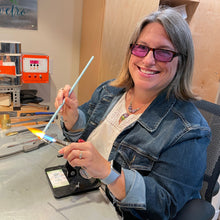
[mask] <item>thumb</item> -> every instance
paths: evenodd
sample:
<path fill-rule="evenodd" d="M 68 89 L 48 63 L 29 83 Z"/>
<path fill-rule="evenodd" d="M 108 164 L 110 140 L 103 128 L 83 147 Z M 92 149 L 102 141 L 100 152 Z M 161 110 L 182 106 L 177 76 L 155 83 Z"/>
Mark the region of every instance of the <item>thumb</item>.
<path fill-rule="evenodd" d="M 60 154 L 64 154 L 64 148 L 63 148 L 59 150 L 58 153 Z"/>

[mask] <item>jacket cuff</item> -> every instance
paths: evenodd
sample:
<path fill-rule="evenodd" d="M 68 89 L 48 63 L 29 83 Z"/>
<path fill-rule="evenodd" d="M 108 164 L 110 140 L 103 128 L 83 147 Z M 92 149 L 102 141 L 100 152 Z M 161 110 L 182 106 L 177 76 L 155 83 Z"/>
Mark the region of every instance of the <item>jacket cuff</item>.
<path fill-rule="evenodd" d="M 123 169 L 124 175 L 125 175 L 126 193 L 126 197 L 122 200 L 120 201 L 115 198 L 111 192 L 110 193 L 111 196 L 113 200 L 113 203 L 117 203 L 120 207 L 125 208 L 132 208 L 142 210 L 146 210 L 146 190 L 145 183 L 142 176 L 136 171 L 134 170 Z"/>
<path fill-rule="evenodd" d="M 69 132 L 72 132 L 70 131 L 74 132 L 76 130 L 81 130 L 85 128 L 86 123 L 86 119 L 84 113 L 83 114 L 82 110 L 78 109 L 78 112 L 79 116 L 76 122 Z M 67 131 L 64 124 L 63 118 L 61 116 L 61 128 Z"/>
<path fill-rule="evenodd" d="M 71 129 L 72 130 L 67 130 L 65 127 L 62 116 L 60 122 L 61 126 L 61 127 L 63 131 L 64 136 L 70 141 L 77 141 L 79 137 L 84 129 L 86 124 L 86 119 L 84 113 L 79 109 L 78 108 L 78 112 L 79 116 L 78 119 L 74 125 Z"/>

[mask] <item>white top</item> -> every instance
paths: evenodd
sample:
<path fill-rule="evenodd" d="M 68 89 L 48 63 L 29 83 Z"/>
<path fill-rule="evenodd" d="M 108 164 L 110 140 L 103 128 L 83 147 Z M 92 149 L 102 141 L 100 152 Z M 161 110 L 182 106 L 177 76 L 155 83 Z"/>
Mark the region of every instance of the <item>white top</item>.
<path fill-rule="evenodd" d="M 108 160 L 109 155 L 112 148 L 113 143 L 117 137 L 122 131 L 125 128 L 140 117 L 141 114 L 130 114 L 129 116 L 119 123 L 120 118 L 123 114 L 127 112 L 125 102 L 125 93 L 116 104 L 110 112 L 102 123 L 95 129 L 92 132 L 88 138 L 87 141 L 91 142 L 105 159 Z"/>

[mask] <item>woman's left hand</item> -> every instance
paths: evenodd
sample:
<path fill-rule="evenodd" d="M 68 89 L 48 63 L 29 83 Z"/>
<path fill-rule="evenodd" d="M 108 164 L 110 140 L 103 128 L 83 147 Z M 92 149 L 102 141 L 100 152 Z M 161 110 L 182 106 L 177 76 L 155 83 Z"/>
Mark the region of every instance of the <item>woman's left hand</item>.
<path fill-rule="evenodd" d="M 102 156 L 90 142 L 83 142 L 81 143 L 72 143 L 69 145 L 59 150 L 59 154 L 63 154 L 64 158 L 68 160 L 69 164 L 73 167 L 77 166 L 81 167 L 85 169 L 89 176 L 102 179 L 106 177 L 110 174 L 111 170 L 110 166 L 110 162 L 103 158 Z"/>

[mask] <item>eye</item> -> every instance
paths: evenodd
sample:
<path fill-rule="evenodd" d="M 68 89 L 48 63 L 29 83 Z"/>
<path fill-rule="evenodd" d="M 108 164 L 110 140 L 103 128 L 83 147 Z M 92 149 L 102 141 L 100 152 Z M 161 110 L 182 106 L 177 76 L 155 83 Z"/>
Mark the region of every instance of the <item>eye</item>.
<path fill-rule="evenodd" d="M 146 46 L 137 44 L 136 47 L 137 49 L 146 50 L 148 48 Z"/>
<path fill-rule="evenodd" d="M 159 56 L 168 57 L 172 57 L 173 55 L 173 53 L 171 51 L 167 50 L 166 50 L 159 49 L 155 50 L 156 55 Z"/>

